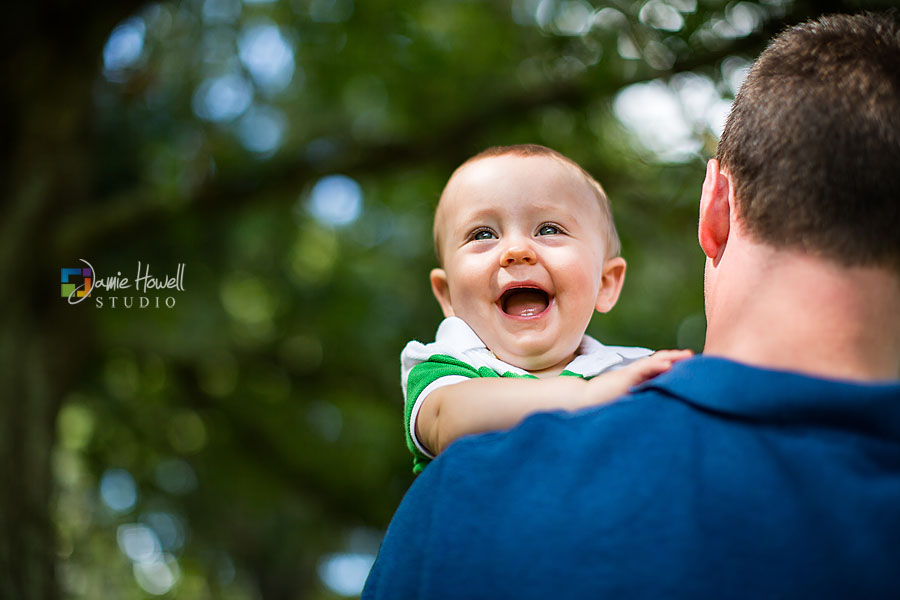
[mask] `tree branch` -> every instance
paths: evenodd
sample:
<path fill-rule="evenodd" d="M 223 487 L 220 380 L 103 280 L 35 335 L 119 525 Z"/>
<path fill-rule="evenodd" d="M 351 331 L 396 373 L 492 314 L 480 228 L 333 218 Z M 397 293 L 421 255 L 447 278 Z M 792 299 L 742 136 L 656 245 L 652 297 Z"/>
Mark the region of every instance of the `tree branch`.
<path fill-rule="evenodd" d="M 668 70 L 645 69 L 637 76 L 629 78 L 597 78 L 591 71 L 566 82 L 546 84 L 538 88 L 521 91 L 447 125 L 442 131 L 428 133 L 418 138 L 380 144 L 357 144 L 349 134 L 331 136 L 344 151 L 334 160 L 325 162 L 305 160 L 278 164 L 267 169 L 256 166 L 247 173 L 221 174 L 196 191 L 193 201 L 176 209 L 162 205 L 139 190 L 120 194 L 72 216 L 63 224 L 55 237 L 61 241 L 61 256 L 117 235 L 126 235 L 138 228 L 145 231 L 161 226 L 170 218 L 177 217 L 179 211 L 190 210 L 219 215 L 224 211 L 241 209 L 251 197 L 256 201 L 271 202 L 270 198 L 294 198 L 305 183 L 325 173 L 340 173 L 357 176 L 405 168 L 425 162 L 436 162 L 455 165 L 472 152 L 473 140 L 488 127 L 518 119 L 542 107 L 557 106 L 578 109 L 601 97 L 607 97 L 626 86 L 697 69 L 736 54 L 757 54 L 768 39 L 788 25 L 798 22 L 810 13 L 796 8 L 783 18 L 769 21 L 752 34 L 731 41 L 719 48 L 678 61 Z"/>

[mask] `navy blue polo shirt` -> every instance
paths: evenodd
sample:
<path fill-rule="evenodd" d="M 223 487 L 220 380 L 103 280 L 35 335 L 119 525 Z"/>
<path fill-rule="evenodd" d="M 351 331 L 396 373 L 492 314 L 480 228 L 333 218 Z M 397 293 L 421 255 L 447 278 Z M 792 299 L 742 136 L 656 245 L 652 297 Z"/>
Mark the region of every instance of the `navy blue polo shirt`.
<path fill-rule="evenodd" d="M 462 438 L 436 459 L 411 486 L 392 520 L 362 597 L 368 599 L 400 599 L 737 598 L 900 598 L 900 384 L 855 384 L 758 369 L 718 358 L 698 357 L 676 364 L 671 371 L 643 385 L 627 400 L 574 413 L 537 414 L 510 431 Z"/>

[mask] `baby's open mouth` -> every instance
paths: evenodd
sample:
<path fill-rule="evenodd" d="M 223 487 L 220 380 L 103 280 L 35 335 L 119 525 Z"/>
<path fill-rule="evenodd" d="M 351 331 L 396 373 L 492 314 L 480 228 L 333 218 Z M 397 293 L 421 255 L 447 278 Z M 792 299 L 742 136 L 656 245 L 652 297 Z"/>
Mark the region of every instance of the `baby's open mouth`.
<path fill-rule="evenodd" d="M 529 317 L 538 315 L 548 308 L 550 299 L 549 294 L 538 288 L 530 287 L 518 287 L 506 290 L 502 295 L 499 302 L 502 311 L 508 315 L 520 317 Z"/>

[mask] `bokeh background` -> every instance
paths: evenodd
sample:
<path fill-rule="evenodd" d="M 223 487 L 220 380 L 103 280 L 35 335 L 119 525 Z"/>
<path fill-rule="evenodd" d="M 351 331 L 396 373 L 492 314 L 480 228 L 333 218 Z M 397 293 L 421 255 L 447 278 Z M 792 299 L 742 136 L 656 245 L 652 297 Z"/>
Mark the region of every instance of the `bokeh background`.
<path fill-rule="evenodd" d="M 408 339 L 431 340 L 440 316 L 426 277 L 434 262 L 430 236 L 432 211 L 445 179 L 460 161 L 489 145 L 532 142 L 550 145 L 578 161 L 604 184 L 611 198 L 630 269 L 620 302 L 611 315 L 594 318 L 589 333 L 611 344 L 702 348 L 702 256 L 694 239 L 697 203 L 703 171 L 748 64 L 777 30 L 820 13 L 885 8 L 894 1 L 720 0 L 189 0 L 146 3 L 133 0 L 54 1 L 10 3 L 3 24 L 2 145 L 0 403 L 0 598 L 330 600 L 358 595 L 390 516 L 413 477 L 403 441 L 398 355 Z M 60 269 L 90 261 L 99 277 L 134 276 L 139 261 L 160 278 L 184 266 L 183 290 L 102 290 L 105 301 L 70 305 L 60 294 Z"/>

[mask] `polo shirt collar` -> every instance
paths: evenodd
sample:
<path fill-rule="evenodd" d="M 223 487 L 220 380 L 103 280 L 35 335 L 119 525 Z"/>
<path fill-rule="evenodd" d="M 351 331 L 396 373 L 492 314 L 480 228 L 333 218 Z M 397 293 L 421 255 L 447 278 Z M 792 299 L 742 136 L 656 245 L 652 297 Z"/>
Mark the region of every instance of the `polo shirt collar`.
<path fill-rule="evenodd" d="M 762 369 L 721 358 L 698 356 L 677 363 L 668 372 L 637 387 L 633 391 L 656 390 L 704 410 L 741 419 L 783 425 L 816 425 L 859 430 L 900 441 L 900 382 L 868 383 L 823 379 L 792 372 Z"/>
<path fill-rule="evenodd" d="M 440 323 L 436 335 L 436 342 L 448 345 L 463 353 L 474 352 L 482 352 L 488 355 L 487 361 L 492 369 L 499 373 L 511 372 L 521 375 L 528 375 L 527 371 L 502 361 L 491 352 L 468 324 L 458 317 L 447 317 Z M 586 377 L 592 377 L 624 361 L 623 355 L 605 346 L 591 336 L 584 334 L 576 356 L 563 370 Z"/>
<path fill-rule="evenodd" d="M 607 370 L 612 366 L 623 362 L 624 358 L 618 353 L 608 348 L 592 337 L 585 334 L 573 360 L 566 366 L 565 370 L 586 377 L 593 377 Z"/>
<path fill-rule="evenodd" d="M 449 345 L 463 352 L 485 348 L 484 344 L 474 331 L 461 319 L 457 317 L 448 317 L 441 322 L 436 333 L 436 342 Z"/>

